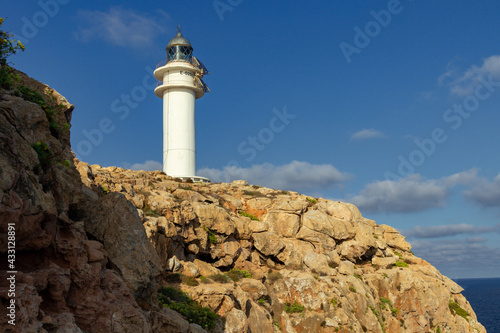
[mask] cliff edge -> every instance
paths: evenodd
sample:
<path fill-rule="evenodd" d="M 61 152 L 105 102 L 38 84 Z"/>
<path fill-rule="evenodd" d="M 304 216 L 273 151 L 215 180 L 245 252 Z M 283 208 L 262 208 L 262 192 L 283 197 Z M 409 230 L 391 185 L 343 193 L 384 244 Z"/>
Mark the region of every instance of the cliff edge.
<path fill-rule="evenodd" d="M 252 185 L 244 181 L 213 184 L 187 183 L 159 172 L 136 171 L 88 164 L 75 159 L 68 141 L 72 107 L 58 92 L 16 70 L 19 80 L 14 88 L 0 91 L 0 298 L 4 312 L 12 301 L 8 271 L 15 270 L 15 327 L 9 323 L 9 312 L 0 314 L 1 331 L 51 332 L 238 332 L 486 332 L 461 292 L 462 288 L 411 252 L 411 247 L 396 229 L 364 218 L 355 205 Z M 15 225 L 15 268 L 9 267 L 9 235 Z"/>

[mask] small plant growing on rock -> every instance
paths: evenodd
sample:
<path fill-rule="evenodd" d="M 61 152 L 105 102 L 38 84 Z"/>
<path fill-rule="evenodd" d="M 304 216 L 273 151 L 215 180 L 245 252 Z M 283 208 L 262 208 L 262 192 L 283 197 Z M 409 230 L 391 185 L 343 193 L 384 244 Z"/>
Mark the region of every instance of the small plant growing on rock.
<path fill-rule="evenodd" d="M 382 317 L 381 317 L 380 313 L 374 306 L 370 305 L 369 305 L 368 306 L 373 313 L 376 317 L 380 325 L 383 332 L 383 333 L 387 333 L 386 332 Z"/>
<path fill-rule="evenodd" d="M 290 304 L 291 303 L 286 303 L 285 306 L 284 311 L 289 314 L 298 313 L 304 312 L 305 308 L 304 306 L 295 301 L 294 303 Z"/>
<path fill-rule="evenodd" d="M 387 304 L 393 316 L 397 316 L 398 312 L 399 314 L 399 309 L 393 307 L 392 302 L 388 299 L 384 297 L 381 297 L 380 299 L 381 303 L 379 304 L 380 308 L 385 309 L 385 304 Z"/>
<path fill-rule="evenodd" d="M 338 303 L 338 301 L 334 298 L 333 298 L 329 300 L 329 303 L 334 307 L 336 307 Z"/>
<path fill-rule="evenodd" d="M 210 279 L 216 282 L 221 283 L 227 283 L 229 282 L 229 278 L 225 275 L 221 274 L 217 274 L 209 276 Z"/>
<path fill-rule="evenodd" d="M 243 195 L 246 195 L 254 197 L 265 197 L 265 195 L 259 191 L 252 191 L 244 190 L 243 193 Z"/>
<path fill-rule="evenodd" d="M 32 147 L 35 151 L 37 154 L 39 162 L 43 170 L 47 170 L 47 169 L 51 164 L 51 155 L 52 153 L 48 145 L 44 142 L 39 141 L 32 145 Z"/>
<path fill-rule="evenodd" d="M 250 214 L 244 211 L 240 211 L 238 212 L 240 216 L 248 217 L 252 220 L 259 221 L 259 219 L 255 216 L 252 214 Z"/>
<path fill-rule="evenodd" d="M 207 233 L 207 236 L 208 242 L 214 245 L 217 245 L 218 242 L 215 233 L 206 227 L 204 227 L 204 229 Z"/>
<path fill-rule="evenodd" d="M 452 313 L 452 314 L 456 314 L 462 317 L 468 321 L 467 316 L 471 315 L 467 312 L 467 311 L 462 308 L 461 308 L 459 304 L 450 299 L 449 304 L 449 308 Z"/>
<path fill-rule="evenodd" d="M 178 289 L 170 287 L 163 287 L 158 292 L 158 299 L 160 306 L 164 306 L 178 312 L 185 317 L 191 323 L 196 323 L 206 330 L 210 330 L 216 327 L 216 324 L 219 319 L 218 315 L 213 311 L 206 307 L 202 307 L 199 303 L 195 301 L 184 292 Z"/>
<path fill-rule="evenodd" d="M 356 273 L 354 273 L 354 276 L 359 279 L 362 280 L 363 280 L 362 276 L 360 274 Z"/>
<path fill-rule="evenodd" d="M 105 195 L 109 193 L 110 193 L 110 191 L 108 187 L 107 188 L 106 184 L 101 184 L 100 187 L 103 194 Z"/>
<path fill-rule="evenodd" d="M 399 260 L 394 264 L 396 267 L 400 267 L 407 268 L 409 267 L 407 263 L 403 261 Z"/>
<path fill-rule="evenodd" d="M 351 286 L 350 284 L 349 289 L 351 292 L 356 292 L 356 290 L 354 286 L 352 284 Z"/>
<path fill-rule="evenodd" d="M 241 270 L 234 268 L 225 274 L 229 277 L 229 278 L 235 282 L 238 282 L 240 279 L 245 278 L 252 278 L 252 274 L 249 272 L 245 270 Z"/>
<path fill-rule="evenodd" d="M 261 296 L 257 301 L 258 304 L 263 306 L 264 305 L 267 303 L 270 303 L 270 297 L 268 296 Z"/>
<path fill-rule="evenodd" d="M 209 284 L 213 282 L 212 280 L 204 276 L 200 276 L 199 279 L 200 277 L 200 282 L 204 284 Z"/>
<path fill-rule="evenodd" d="M 306 199 L 309 203 L 314 204 L 318 203 L 317 202 L 317 201 L 316 199 L 307 197 Z"/>
<path fill-rule="evenodd" d="M 180 275 L 181 279 L 181 283 L 185 284 L 189 286 L 195 286 L 199 285 L 199 283 L 196 279 L 195 277 L 189 276 L 187 276 L 182 274 Z"/>

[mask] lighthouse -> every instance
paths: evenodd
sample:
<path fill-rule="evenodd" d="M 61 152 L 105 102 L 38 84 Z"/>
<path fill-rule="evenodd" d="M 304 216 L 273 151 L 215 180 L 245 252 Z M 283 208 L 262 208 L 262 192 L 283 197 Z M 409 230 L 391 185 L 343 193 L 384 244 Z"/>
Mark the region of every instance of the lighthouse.
<path fill-rule="evenodd" d="M 175 37 L 171 39 L 166 48 L 166 60 L 160 61 L 154 73 L 155 78 L 159 80 L 158 84 L 154 91 L 157 96 L 163 99 L 163 170 L 167 175 L 185 180 L 190 179 L 195 182 L 209 182 L 207 178 L 196 176 L 195 116 L 195 100 L 203 97 L 205 93 L 210 91 L 203 81 L 203 76 L 209 73 L 206 67 L 197 59 L 193 55 L 193 49 L 188 39 L 184 38 L 178 26 L 178 31 Z"/>

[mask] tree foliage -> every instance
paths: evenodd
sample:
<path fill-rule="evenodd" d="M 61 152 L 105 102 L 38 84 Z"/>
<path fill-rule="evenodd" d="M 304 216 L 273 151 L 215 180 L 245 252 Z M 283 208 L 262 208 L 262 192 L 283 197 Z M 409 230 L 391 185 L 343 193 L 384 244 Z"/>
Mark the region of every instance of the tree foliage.
<path fill-rule="evenodd" d="M 25 48 L 23 44 L 18 40 L 13 39 L 14 35 L 10 33 L 3 30 L 1 26 L 4 22 L 4 18 L 0 18 L 0 65 L 7 65 L 7 58 L 13 54 L 16 54 L 18 50 L 24 51 Z"/>

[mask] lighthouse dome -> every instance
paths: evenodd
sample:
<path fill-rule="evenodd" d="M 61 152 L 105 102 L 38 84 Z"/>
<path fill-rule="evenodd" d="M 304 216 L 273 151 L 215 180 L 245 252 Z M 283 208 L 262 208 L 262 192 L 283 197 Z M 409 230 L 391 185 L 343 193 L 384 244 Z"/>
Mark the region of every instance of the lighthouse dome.
<path fill-rule="evenodd" d="M 192 58 L 192 53 L 193 49 L 188 39 L 183 36 L 179 29 L 175 37 L 171 39 L 166 48 L 167 54 L 167 63 L 173 61 L 186 61 L 190 62 Z"/>
<path fill-rule="evenodd" d="M 191 45 L 188 39 L 183 36 L 180 30 L 179 30 L 174 38 L 171 39 L 167 46 L 167 49 L 172 46 L 178 45 L 183 46 L 191 47 Z"/>

